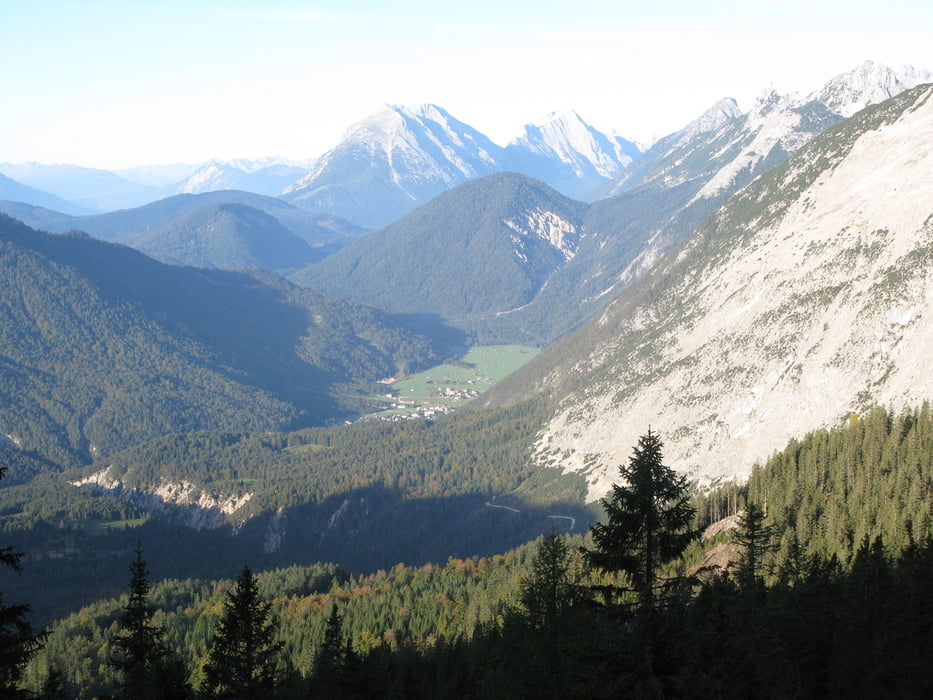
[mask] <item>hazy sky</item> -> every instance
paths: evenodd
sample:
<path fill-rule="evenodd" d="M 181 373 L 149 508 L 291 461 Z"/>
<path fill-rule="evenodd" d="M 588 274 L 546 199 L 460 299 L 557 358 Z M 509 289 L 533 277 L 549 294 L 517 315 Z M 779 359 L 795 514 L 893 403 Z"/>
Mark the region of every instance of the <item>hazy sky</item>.
<path fill-rule="evenodd" d="M 642 141 L 677 130 L 722 97 L 731 96 L 746 110 L 764 89 L 806 93 L 868 58 L 895 66 L 908 64 L 933 70 L 933 2 L 679 0 L 675 1 L 565 0 L 375 1 L 203 0 L 0 0 L 0 162 L 72 163 L 103 168 L 274 155 L 300 159 L 320 155 L 338 142 L 345 128 L 388 104 L 434 103 L 503 145 L 525 124 L 570 107 L 596 127 Z"/>

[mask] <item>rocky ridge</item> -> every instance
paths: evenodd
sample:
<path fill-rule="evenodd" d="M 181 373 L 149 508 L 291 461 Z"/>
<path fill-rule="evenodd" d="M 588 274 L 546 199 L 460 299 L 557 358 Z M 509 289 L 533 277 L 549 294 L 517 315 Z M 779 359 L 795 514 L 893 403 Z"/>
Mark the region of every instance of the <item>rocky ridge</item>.
<path fill-rule="evenodd" d="M 916 405 L 933 395 L 933 385 L 924 359 L 933 337 L 933 186 L 933 89 L 925 86 L 861 113 L 810 143 L 791 160 L 744 189 L 645 278 L 615 300 L 589 331 L 594 342 L 566 373 L 586 388 L 564 400 L 541 434 L 536 446 L 539 462 L 588 474 L 591 501 L 603 496 L 637 439 L 649 426 L 664 436 L 669 464 L 704 483 L 744 478 L 755 464 L 794 437 L 875 405 Z M 555 375 L 544 384 L 563 381 Z"/>

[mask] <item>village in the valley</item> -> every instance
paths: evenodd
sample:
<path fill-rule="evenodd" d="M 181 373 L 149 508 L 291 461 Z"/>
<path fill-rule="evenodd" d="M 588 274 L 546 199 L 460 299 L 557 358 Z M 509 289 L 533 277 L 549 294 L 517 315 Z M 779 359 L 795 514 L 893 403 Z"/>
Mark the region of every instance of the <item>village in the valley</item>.
<path fill-rule="evenodd" d="M 437 401 L 427 401 L 423 398 L 406 397 L 393 393 L 388 393 L 383 396 L 391 400 L 380 413 L 368 415 L 365 419 L 373 419 L 395 422 L 404 420 L 431 419 L 439 415 L 455 411 L 462 402 L 468 401 L 479 396 L 481 392 L 473 386 L 462 388 L 445 385 L 434 389 L 430 398 Z M 487 378 L 482 378 L 488 387 L 491 383 Z M 467 385 L 475 385 L 474 380 L 468 380 Z M 416 390 L 412 388 L 408 391 L 413 394 Z"/>
<path fill-rule="evenodd" d="M 430 419 L 455 411 L 487 390 L 537 354 L 537 349 L 521 346 L 480 346 L 473 348 L 457 359 L 404 378 L 392 377 L 379 381 L 385 388 L 373 397 L 381 403 L 380 408 L 374 412 L 361 416 L 359 420 L 376 420 L 394 422 L 409 420 Z"/>

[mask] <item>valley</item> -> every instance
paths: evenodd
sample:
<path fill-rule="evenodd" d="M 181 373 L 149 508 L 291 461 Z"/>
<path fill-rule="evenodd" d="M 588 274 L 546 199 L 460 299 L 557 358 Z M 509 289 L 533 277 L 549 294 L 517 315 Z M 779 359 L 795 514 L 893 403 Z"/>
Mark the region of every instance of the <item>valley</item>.
<path fill-rule="evenodd" d="M 930 674 L 902 661 L 908 638 L 929 646 L 929 576 L 933 536 L 933 379 L 926 367 L 933 323 L 933 74 L 866 62 L 805 96 L 767 92 L 745 113 L 727 99 L 649 147 L 595 130 L 574 112 L 553 114 L 503 147 L 436 105 L 392 106 L 349 128 L 339 145 L 306 165 L 212 163 L 159 187 L 124 184 L 116 173 L 93 175 L 111 189 L 94 194 L 80 168 L 1 165 L 0 200 L 0 528 L 3 539 L 0 609 L 51 632 L 14 670 L 16 687 L 34 697 L 92 698 L 123 691 L 127 567 L 146 561 L 150 622 L 179 659 L 158 678 L 175 678 L 182 698 L 208 693 L 211 650 L 237 578 L 251 571 L 274 619 L 276 667 L 267 696 L 521 697 L 526 696 L 606 697 L 655 684 L 676 697 L 751 696 L 771 683 L 774 697 L 846 696 L 859 686 L 920 697 Z M 655 437 L 664 454 L 651 479 L 670 479 L 652 507 L 678 506 L 654 571 L 632 568 L 628 545 L 600 559 L 601 537 L 623 521 L 634 480 L 619 482 Z M 656 667 L 645 666 L 643 625 L 656 624 Z M 858 610 L 876 625 L 894 616 L 906 633 L 867 630 Z M 515 674 L 493 669 L 507 648 L 517 656 Z M 872 661 L 857 639 L 877 639 L 881 652 Z"/>
<path fill-rule="evenodd" d="M 380 412 L 364 415 L 361 420 L 373 419 L 390 420 L 413 418 L 432 418 L 461 408 L 535 357 L 539 350 L 525 346 L 476 346 L 469 349 L 456 359 L 398 380 L 382 380 L 389 392 L 372 398 L 382 400 L 385 406 Z"/>

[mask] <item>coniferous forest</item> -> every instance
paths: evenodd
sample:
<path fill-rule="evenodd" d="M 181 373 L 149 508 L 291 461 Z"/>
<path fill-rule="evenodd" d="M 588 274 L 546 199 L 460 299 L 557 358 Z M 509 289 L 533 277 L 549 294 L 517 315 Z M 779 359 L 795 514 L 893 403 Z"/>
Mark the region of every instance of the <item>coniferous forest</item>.
<path fill-rule="evenodd" d="M 879 407 L 835 429 L 807 434 L 757 468 L 747 485 L 700 494 L 663 464 L 663 438 L 648 432 L 619 471 L 620 481 L 602 503 L 603 517 L 585 536 L 554 533 L 502 554 L 420 565 L 401 564 L 362 574 L 328 563 L 253 573 L 246 561 L 235 580 L 163 580 L 146 565 L 146 542 L 124 562 L 124 595 L 96 602 L 54 624 L 45 636 L 34 631 L 19 680 L 26 697 L 137 697 L 128 690 L 148 673 L 165 685 L 161 697 L 629 697 L 928 697 L 933 693 L 931 603 L 933 560 L 930 469 L 933 462 L 933 415 L 928 405 L 896 415 Z"/>

